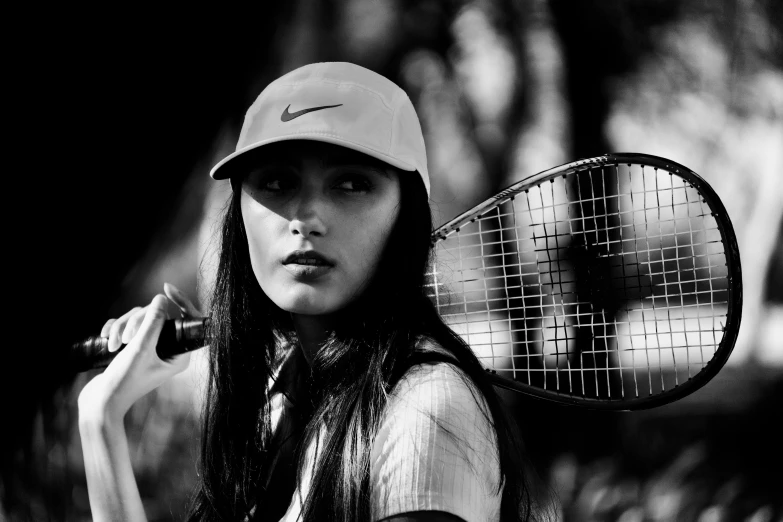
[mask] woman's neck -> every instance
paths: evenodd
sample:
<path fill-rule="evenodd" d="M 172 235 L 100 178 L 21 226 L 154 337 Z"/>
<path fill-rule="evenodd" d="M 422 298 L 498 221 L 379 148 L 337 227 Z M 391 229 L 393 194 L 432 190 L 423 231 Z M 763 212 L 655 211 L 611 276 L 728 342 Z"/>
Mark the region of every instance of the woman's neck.
<path fill-rule="evenodd" d="M 311 365 L 314 358 L 328 336 L 330 332 L 330 322 L 326 316 L 291 314 L 303 354 L 309 365 Z"/>

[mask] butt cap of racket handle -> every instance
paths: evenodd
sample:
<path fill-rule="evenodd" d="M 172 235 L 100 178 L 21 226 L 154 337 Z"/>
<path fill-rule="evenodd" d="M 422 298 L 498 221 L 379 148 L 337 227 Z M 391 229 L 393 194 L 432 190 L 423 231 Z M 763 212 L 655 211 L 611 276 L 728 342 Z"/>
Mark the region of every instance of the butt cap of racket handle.
<path fill-rule="evenodd" d="M 166 321 L 162 329 L 156 349 L 158 356 L 163 360 L 167 360 L 174 356 L 200 348 L 204 346 L 206 323 L 206 319 L 202 318 L 187 318 Z"/>

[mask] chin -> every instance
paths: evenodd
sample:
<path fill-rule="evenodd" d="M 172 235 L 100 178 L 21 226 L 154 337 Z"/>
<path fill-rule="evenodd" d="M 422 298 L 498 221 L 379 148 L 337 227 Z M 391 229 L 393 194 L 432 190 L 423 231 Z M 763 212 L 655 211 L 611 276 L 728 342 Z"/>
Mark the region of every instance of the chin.
<path fill-rule="evenodd" d="M 305 315 L 320 315 L 329 314 L 335 312 L 339 307 L 333 306 L 321 295 L 315 295 L 311 294 L 305 295 L 288 295 L 277 298 L 270 296 L 273 302 L 284 311 L 291 313 Z"/>

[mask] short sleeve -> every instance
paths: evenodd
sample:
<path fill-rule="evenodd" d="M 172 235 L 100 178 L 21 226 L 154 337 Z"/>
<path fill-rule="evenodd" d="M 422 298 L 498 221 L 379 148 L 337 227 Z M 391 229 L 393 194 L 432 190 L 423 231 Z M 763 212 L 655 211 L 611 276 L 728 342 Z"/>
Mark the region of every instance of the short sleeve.
<path fill-rule="evenodd" d="M 483 397 L 454 365 L 443 363 L 416 365 L 406 373 L 392 392 L 371 452 L 370 471 L 372 521 L 399 514 L 418 511 L 445 511 L 470 522 L 499 520 L 501 496 L 499 460 L 495 430 L 488 421 L 489 414 Z"/>

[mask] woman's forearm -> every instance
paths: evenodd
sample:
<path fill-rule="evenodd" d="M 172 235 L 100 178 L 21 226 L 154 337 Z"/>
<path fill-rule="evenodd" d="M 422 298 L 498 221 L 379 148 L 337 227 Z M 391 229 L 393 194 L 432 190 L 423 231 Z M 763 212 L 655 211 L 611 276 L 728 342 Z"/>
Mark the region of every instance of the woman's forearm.
<path fill-rule="evenodd" d="M 90 505 L 94 522 L 110 521 L 147 521 L 132 469 L 127 439 L 122 419 L 112 421 L 105 418 L 80 419 L 79 426 L 83 450 Z"/>

